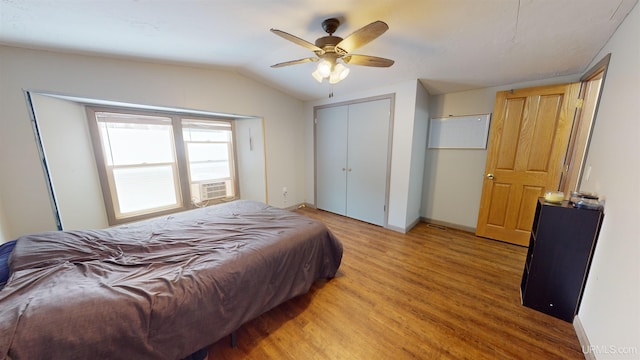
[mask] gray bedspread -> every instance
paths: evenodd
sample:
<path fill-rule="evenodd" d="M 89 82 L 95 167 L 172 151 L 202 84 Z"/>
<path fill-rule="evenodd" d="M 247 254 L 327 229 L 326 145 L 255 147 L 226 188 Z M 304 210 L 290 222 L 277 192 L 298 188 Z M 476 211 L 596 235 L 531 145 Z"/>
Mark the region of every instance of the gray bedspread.
<path fill-rule="evenodd" d="M 307 292 L 316 279 L 334 277 L 342 259 L 342 245 L 322 223 L 295 213 L 250 201 L 235 202 L 199 209 L 127 225 L 100 230 L 47 232 L 20 237 L 9 262 L 12 274 L 5 288 L 0 291 L 0 359 L 179 359 L 224 337 L 246 322 L 289 299 Z"/>

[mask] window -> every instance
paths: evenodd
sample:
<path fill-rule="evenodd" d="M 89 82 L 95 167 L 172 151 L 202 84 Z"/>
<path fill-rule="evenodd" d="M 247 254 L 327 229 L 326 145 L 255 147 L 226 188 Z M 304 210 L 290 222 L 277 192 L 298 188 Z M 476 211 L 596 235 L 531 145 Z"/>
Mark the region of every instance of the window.
<path fill-rule="evenodd" d="M 192 201 L 196 203 L 223 198 L 234 197 L 234 179 L 232 130 L 230 122 L 208 121 L 189 119 L 182 119 L 183 140 L 185 145 L 188 166 Z"/>
<path fill-rule="evenodd" d="M 234 164 L 233 127 L 232 121 L 209 118 L 184 117 L 179 114 L 163 114 L 128 110 L 88 108 L 90 128 L 108 217 L 110 224 L 117 224 L 210 204 L 235 198 L 236 176 Z"/>

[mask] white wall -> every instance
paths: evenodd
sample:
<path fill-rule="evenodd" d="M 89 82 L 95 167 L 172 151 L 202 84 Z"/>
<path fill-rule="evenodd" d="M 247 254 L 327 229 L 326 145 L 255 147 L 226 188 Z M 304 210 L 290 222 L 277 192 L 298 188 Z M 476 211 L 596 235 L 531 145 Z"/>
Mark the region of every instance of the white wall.
<path fill-rule="evenodd" d="M 586 168 L 592 167 L 588 177 L 586 172 L 580 188 L 581 191 L 592 191 L 606 196 L 605 215 L 578 317 L 593 348 L 592 354 L 599 359 L 640 359 L 640 107 L 640 6 L 636 5 L 601 52 L 594 60 L 594 64 L 609 52 L 611 57 L 600 102 L 595 125 L 586 161 Z M 624 354 L 616 350 L 635 349 L 635 353 Z"/>
<path fill-rule="evenodd" d="M 486 150 L 466 149 L 427 149 L 426 154 L 421 217 L 474 232 L 476 227 L 486 160 Z M 429 111 L 432 118 L 481 114 L 488 114 L 493 112 L 496 92 L 505 90 L 531 87 L 540 85 L 564 83 L 578 81 L 580 74 L 575 75 L 473 90 L 439 95 L 434 95 L 430 97 Z"/>
<path fill-rule="evenodd" d="M 407 203 L 407 213 L 405 225 L 405 229 L 409 229 L 419 221 L 421 217 L 422 196 L 424 179 L 424 171 L 426 152 L 428 127 L 429 121 L 429 97 L 428 93 L 421 83 L 417 82 L 414 126 L 412 132 L 413 136 L 411 154 L 409 188 Z"/>
<path fill-rule="evenodd" d="M 306 196 L 305 201 L 309 203 L 315 203 L 314 193 L 315 185 L 314 165 L 313 108 L 317 106 L 373 97 L 388 94 L 395 94 L 394 121 L 393 131 L 390 187 L 389 194 L 388 227 L 400 231 L 405 231 L 407 223 L 413 222 L 408 219 L 408 198 L 413 195 L 409 193 L 409 187 L 411 167 L 413 130 L 415 118 L 417 89 L 417 79 L 397 84 L 353 94 L 336 94 L 333 98 L 316 101 L 306 102 L 304 108 L 306 128 L 305 132 L 306 166 L 305 170 L 306 182 Z M 334 92 L 338 93 L 339 85 L 336 85 Z"/>
<path fill-rule="evenodd" d="M 59 53 L 0 46 L 0 121 L 3 127 L 0 133 L 0 165 L 3 170 L 0 179 L 0 194 L 5 208 L 3 224 L 7 224 L 9 237 L 37 231 L 51 230 L 56 228 L 24 96 L 23 89 L 83 97 L 157 106 L 174 107 L 262 117 L 265 121 L 265 132 L 268 193 L 271 205 L 283 207 L 284 203 L 278 194 L 283 186 L 288 186 L 290 203 L 301 203 L 304 199 L 304 139 L 300 136 L 305 130 L 302 102 L 262 84 L 228 71 Z"/>

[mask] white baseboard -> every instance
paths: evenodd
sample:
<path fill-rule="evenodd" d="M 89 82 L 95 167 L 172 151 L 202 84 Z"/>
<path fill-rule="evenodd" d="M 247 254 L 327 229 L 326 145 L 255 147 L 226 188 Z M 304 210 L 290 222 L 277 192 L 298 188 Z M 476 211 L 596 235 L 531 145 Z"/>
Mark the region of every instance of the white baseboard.
<path fill-rule="evenodd" d="M 397 232 L 405 234 L 407 231 L 407 230 L 401 227 L 394 226 L 392 225 L 388 225 L 388 224 L 384 227 L 387 229 Z"/>
<path fill-rule="evenodd" d="M 590 351 L 585 351 L 585 349 L 591 349 L 591 345 L 584 328 L 580 320 L 579 316 L 576 315 L 574 318 L 573 325 L 577 336 L 581 346 L 581 348 L 586 360 L 596 360 L 595 354 Z"/>

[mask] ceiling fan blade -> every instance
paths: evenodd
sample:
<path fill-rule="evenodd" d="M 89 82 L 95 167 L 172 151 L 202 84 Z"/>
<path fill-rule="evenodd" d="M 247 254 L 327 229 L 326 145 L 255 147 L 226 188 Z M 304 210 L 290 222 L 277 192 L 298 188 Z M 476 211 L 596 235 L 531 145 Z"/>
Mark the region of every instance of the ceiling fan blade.
<path fill-rule="evenodd" d="M 394 64 L 394 60 L 379 57 L 364 55 L 351 54 L 343 57 L 342 58 L 345 63 L 352 65 L 357 65 L 375 67 L 389 67 Z"/>
<path fill-rule="evenodd" d="M 280 30 L 274 29 L 270 29 L 270 31 L 279 36 L 285 39 L 302 46 L 307 48 L 315 52 L 319 55 L 324 54 L 324 50 L 307 41 L 286 32 Z"/>
<path fill-rule="evenodd" d="M 389 29 L 387 24 L 378 20 L 367 25 L 354 32 L 345 38 L 336 45 L 336 51 L 343 54 L 346 54 L 368 43 L 381 35 Z"/>
<path fill-rule="evenodd" d="M 315 57 L 309 57 L 311 58 L 306 58 L 295 60 L 280 63 L 272 65 L 270 67 L 275 68 L 287 66 L 299 64 L 310 62 L 315 62 L 319 60 L 319 58 Z"/>

